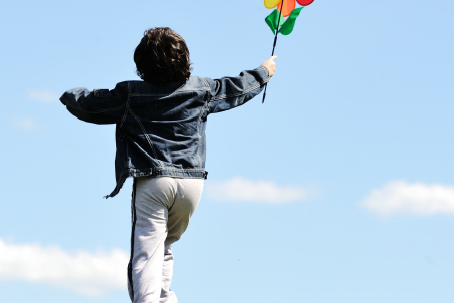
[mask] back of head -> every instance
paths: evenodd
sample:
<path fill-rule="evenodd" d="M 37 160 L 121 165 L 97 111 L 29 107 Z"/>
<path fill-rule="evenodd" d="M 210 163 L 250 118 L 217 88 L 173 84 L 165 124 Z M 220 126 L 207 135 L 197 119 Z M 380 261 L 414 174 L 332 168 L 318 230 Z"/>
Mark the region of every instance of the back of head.
<path fill-rule="evenodd" d="M 170 28 L 164 27 L 158 27 L 146 30 L 144 36 L 139 44 L 136 48 L 134 54 L 134 60 L 136 64 L 137 74 L 140 78 L 148 82 L 159 85 L 164 85 L 170 82 L 185 82 L 189 79 L 191 72 L 191 67 L 189 51 L 184 39 Z"/>

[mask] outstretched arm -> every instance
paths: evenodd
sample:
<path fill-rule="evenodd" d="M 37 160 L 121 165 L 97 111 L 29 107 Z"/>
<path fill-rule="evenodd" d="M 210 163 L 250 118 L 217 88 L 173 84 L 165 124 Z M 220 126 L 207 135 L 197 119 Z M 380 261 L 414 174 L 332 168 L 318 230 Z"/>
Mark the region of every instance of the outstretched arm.
<path fill-rule="evenodd" d="M 61 96 L 60 100 L 74 116 L 83 121 L 96 124 L 115 124 L 121 121 L 121 119 L 125 111 L 126 104 L 128 97 L 128 89 L 127 82 L 120 82 L 113 90 L 103 89 L 97 89 L 90 91 L 85 88 L 77 88 L 69 90 Z"/>
<path fill-rule="evenodd" d="M 209 104 L 209 112 L 212 113 L 224 111 L 242 105 L 260 93 L 266 83 L 270 81 L 270 77 L 274 76 L 276 63 L 274 61 L 277 57 L 273 56 L 264 62 L 257 68 L 253 70 L 248 70 L 241 72 L 239 76 L 235 77 L 225 77 L 213 80 L 208 78 L 206 78 L 211 88 L 211 98 Z"/>

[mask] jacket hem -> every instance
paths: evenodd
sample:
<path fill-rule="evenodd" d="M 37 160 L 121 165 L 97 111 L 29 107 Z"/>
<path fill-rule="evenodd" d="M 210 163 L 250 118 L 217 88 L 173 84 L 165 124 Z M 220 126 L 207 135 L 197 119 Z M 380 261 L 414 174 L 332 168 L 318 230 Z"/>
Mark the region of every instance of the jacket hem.
<path fill-rule="evenodd" d="M 207 179 L 208 172 L 203 169 L 187 169 L 165 168 L 151 168 L 142 170 L 138 169 L 131 169 L 127 170 L 122 173 L 122 177 L 117 180 L 117 185 L 113 192 L 109 195 L 108 195 L 103 198 L 112 198 L 116 196 L 119 192 L 127 178 L 131 177 L 135 178 L 152 177 L 167 177 L 176 178 L 199 179 Z"/>

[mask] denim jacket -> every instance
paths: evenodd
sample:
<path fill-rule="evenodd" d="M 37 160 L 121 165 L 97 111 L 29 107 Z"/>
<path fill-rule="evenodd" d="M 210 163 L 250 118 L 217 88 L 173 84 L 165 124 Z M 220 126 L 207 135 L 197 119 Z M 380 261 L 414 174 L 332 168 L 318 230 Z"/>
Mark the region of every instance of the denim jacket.
<path fill-rule="evenodd" d="M 206 145 L 205 131 L 208 114 L 224 111 L 243 104 L 261 92 L 264 86 L 270 79 L 268 70 L 264 65 L 252 70 L 243 71 L 238 77 L 226 77 L 215 80 L 193 76 L 185 83 L 170 83 L 164 86 L 159 86 L 143 81 L 127 81 L 118 83 L 113 90 L 97 89 L 90 91 L 84 88 L 75 88 L 64 93 L 60 100 L 72 114 L 82 121 L 97 124 L 116 124 L 116 157 L 115 161 L 117 185 L 113 192 L 105 198 L 116 196 L 128 177 L 145 177 L 206 178 L 208 173 L 205 171 Z"/>

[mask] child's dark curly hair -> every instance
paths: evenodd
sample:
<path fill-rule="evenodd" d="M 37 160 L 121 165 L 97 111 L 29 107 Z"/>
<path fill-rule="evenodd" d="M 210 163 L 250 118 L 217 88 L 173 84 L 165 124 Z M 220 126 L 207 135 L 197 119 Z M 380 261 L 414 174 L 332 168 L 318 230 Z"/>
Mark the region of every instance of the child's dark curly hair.
<path fill-rule="evenodd" d="M 136 48 L 134 54 L 134 60 L 136 64 L 137 74 L 141 79 L 154 84 L 163 85 L 170 82 L 186 82 L 189 78 L 192 70 L 190 61 L 189 50 L 184 39 L 170 28 L 164 27 L 150 28 L 144 32 L 144 36 L 139 44 Z"/>

